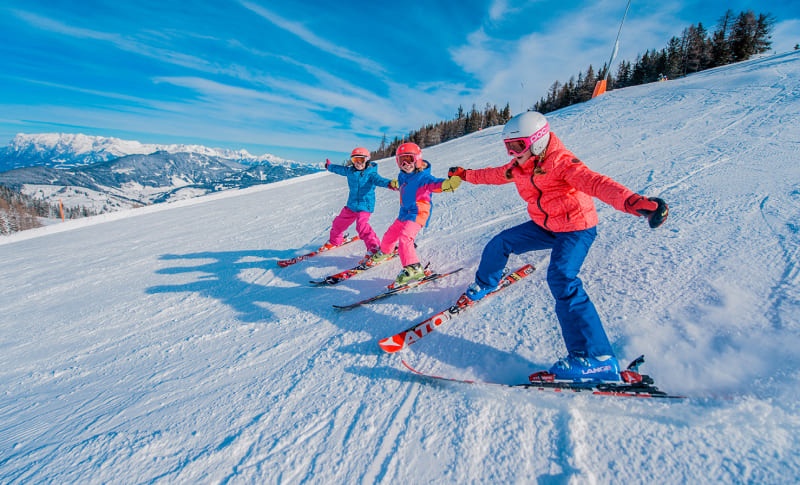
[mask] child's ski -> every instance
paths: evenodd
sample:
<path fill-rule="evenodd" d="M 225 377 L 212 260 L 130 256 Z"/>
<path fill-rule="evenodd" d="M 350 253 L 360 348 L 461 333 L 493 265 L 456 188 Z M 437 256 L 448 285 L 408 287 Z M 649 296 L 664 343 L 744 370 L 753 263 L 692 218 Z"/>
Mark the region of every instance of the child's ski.
<path fill-rule="evenodd" d="M 281 267 L 286 267 L 297 263 L 315 256 L 321 253 L 329 251 L 358 240 L 360 236 L 355 236 L 351 237 L 346 237 L 340 245 L 333 248 L 327 249 L 323 246 L 312 252 L 298 256 L 293 258 L 282 260 L 277 261 L 277 264 Z"/>
<path fill-rule="evenodd" d="M 333 305 L 334 308 L 341 310 L 347 310 L 391 296 L 395 294 L 400 293 L 438 279 L 461 271 L 464 268 L 457 268 L 459 269 L 444 273 L 432 273 L 427 275 L 421 280 L 394 287 L 376 295 L 348 305 Z"/>
<path fill-rule="evenodd" d="M 397 256 L 397 253 L 393 253 L 392 258 L 376 263 L 367 260 L 367 262 L 361 263 L 354 267 L 326 277 L 320 280 L 311 280 L 310 283 L 316 286 L 328 286 L 337 284 L 361 273 L 369 269 L 392 259 Z"/>

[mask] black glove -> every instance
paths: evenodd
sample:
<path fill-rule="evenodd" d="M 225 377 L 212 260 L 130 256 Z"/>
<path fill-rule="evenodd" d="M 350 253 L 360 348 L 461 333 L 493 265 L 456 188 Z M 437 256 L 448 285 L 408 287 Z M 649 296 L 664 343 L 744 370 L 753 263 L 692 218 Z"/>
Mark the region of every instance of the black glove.
<path fill-rule="evenodd" d="M 657 198 L 648 198 L 635 193 L 625 201 L 625 208 L 627 212 L 633 215 L 641 215 L 647 218 L 651 228 L 657 228 L 665 222 L 669 213 L 669 209 L 667 204 L 663 199 Z"/>
<path fill-rule="evenodd" d="M 448 177 L 451 177 L 456 176 L 463 180 L 465 179 L 466 170 L 462 167 L 458 166 L 457 167 L 453 167 L 449 168 L 448 173 Z"/>

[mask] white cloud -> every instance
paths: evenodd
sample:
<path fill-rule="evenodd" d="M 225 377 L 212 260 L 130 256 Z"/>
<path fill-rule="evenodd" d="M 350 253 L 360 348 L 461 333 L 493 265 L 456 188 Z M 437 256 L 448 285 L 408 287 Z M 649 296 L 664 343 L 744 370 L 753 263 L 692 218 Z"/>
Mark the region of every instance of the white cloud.
<path fill-rule="evenodd" d="M 241 5 L 278 27 L 294 35 L 305 42 L 325 52 L 345 60 L 351 61 L 365 71 L 370 72 L 383 72 L 384 70 L 382 66 L 357 54 L 321 38 L 306 28 L 301 24 L 284 18 L 261 6 L 247 1 L 242 1 Z"/>
<path fill-rule="evenodd" d="M 74 27 L 54 19 L 23 11 L 15 11 L 16 15 L 33 27 L 49 32 L 79 39 L 86 39 L 108 43 L 123 51 L 132 53 L 163 62 L 197 70 L 210 71 L 217 70 L 208 61 L 200 57 L 189 55 L 179 51 L 156 47 L 123 35 L 96 30 Z"/>
<path fill-rule="evenodd" d="M 779 53 L 790 51 L 800 42 L 800 19 L 795 18 L 779 22 L 777 22 L 774 26 L 772 37 L 772 49 Z"/>
<path fill-rule="evenodd" d="M 465 44 L 451 49 L 452 59 L 466 72 L 474 76 L 481 84 L 480 103 L 502 104 L 508 100 L 514 112 L 530 107 L 547 93 L 548 88 L 556 81 L 565 82 L 583 72 L 591 65 L 596 72 L 609 61 L 626 5 L 605 1 L 583 7 L 568 14 L 552 18 L 542 15 L 530 33 L 511 40 L 492 36 L 492 29 L 482 27 L 469 35 Z M 670 37 L 681 33 L 670 31 L 682 29 L 682 24 L 674 18 L 674 6 L 666 5 L 657 9 L 628 15 L 620 39 L 620 51 L 612 67 L 612 74 L 619 60 L 631 60 L 648 49 L 665 47 Z M 529 18 L 531 10 L 510 14 L 505 3 L 499 0 L 490 6 L 489 17 L 493 19 L 505 16 L 508 24 L 515 14 Z M 503 28 L 519 28 L 517 23 Z M 533 5 L 532 8 L 541 10 L 542 5 Z"/>
<path fill-rule="evenodd" d="M 505 0 L 494 0 L 489 8 L 489 18 L 492 20 L 497 20 L 503 17 L 508 9 L 508 2 Z"/>
<path fill-rule="evenodd" d="M 12 12 L 18 17 L 30 25 L 39 29 L 50 32 L 65 35 L 70 37 L 115 42 L 119 42 L 120 36 L 90 29 L 85 29 L 71 26 L 59 21 L 27 11 L 15 10 Z"/>

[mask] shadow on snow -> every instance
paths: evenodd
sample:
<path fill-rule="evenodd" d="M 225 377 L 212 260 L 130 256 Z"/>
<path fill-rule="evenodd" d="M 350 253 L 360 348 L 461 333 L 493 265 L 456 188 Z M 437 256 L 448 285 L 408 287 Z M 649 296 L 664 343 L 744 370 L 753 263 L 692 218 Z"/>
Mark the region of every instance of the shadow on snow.
<path fill-rule="evenodd" d="M 386 267 L 374 268 L 371 278 L 363 275 L 335 286 L 315 288 L 309 284 L 309 270 L 317 269 L 317 273 L 332 266 L 345 269 L 356 264 L 357 259 L 351 256 L 329 254 L 285 268 L 278 267 L 276 261 L 297 255 L 295 250 L 246 250 L 162 255 L 160 260 L 175 264 L 158 270 L 157 274 L 190 276 L 191 281 L 150 287 L 146 290 L 148 294 L 173 293 L 192 293 L 221 302 L 234 310 L 239 321 L 249 323 L 280 323 L 288 312 L 279 309 L 289 307 L 306 316 L 305 321 L 319 320 L 331 323 L 348 332 L 366 332 L 370 339 L 340 347 L 338 352 L 362 355 L 385 355 L 376 344 L 378 340 L 403 329 L 437 311 L 457 298 L 459 290 L 442 282 L 431 283 L 422 290 L 399 294 L 381 302 L 348 311 L 336 311 L 331 305 L 351 301 L 377 293 L 387 284 Z M 444 326 L 429 342 L 421 342 L 412 347 L 414 354 L 429 354 L 440 362 L 456 368 L 477 367 L 485 370 L 478 378 L 497 380 L 518 379 L 539 366 L 510 352 L 502 351 L 481 342 L 448 335 Z M 410 320 L 382 307 L 386 305 L 408 304 L 412 298 L 417 301 L 418 307 L 427 312 Z M 370 372 L 350 368 L 348 372 L 376 377 L 375 368 Z M 444 325 L 464 324 L 469 323 L 461 317 Z M 402 354 L 408 358 L 412 351 L 407 351 Z"/>

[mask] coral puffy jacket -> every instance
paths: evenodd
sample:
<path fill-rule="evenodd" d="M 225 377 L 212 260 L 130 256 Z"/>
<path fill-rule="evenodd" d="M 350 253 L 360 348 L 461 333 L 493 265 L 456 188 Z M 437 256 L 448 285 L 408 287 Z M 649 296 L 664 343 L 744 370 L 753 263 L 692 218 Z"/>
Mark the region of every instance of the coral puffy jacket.
<path fill-rule="evenodd" d="M 634 192 L 610 178 L 591 170 L 572 153 L 566 149 L 561 141 L 551 132 L 550 140 L 543 159 L 531 157 L 520 165 L 513 161 L 503 166 L 466 171 L 465 181 L 474 184 L 500 185 L 513 182 L 522 198 L 528 202 L 528 213 L 533 222 L 544 228 L 553 232 L 567 232 L 587 229 L 597 225 L 598 219 L 592 198 L 595 197 L 621 211 L 631 213 L 625 209 L 625 202 Z"/>

